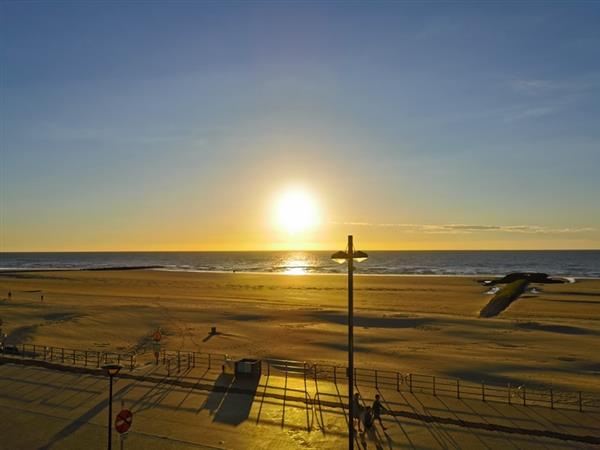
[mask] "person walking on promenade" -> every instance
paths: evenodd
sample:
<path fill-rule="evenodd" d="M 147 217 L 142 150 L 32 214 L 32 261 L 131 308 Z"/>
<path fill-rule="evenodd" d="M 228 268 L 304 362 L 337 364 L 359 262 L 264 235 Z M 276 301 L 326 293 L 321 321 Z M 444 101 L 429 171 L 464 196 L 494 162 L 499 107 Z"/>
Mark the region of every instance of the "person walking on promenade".
<path fill-rule="evenodd" d="M 352 420 L 353 424 L 353 428 L 354 426 L 355 421 L 358 422 L 358 431 L 362 433 L 361 424 L 361 420 L 363 412 L 363 408 L 361 404 L 360 403 L 360 395 L 359 393 L 355 393 L 353 399 L 353 415 Z"/>
<path fill-rule="evenodd" d="M 382 404 L 381 403 L 379 394 L 377 394 L 374 401 L 372 406 L 373 416 L 374 419 L 378 420 L 383 430 L 386 430 L 386 428 L 383 424 L 381 417 L 381 414 L 386 411 Z"/>
<path fill-rule="evenodd" d="M 364 411 L 363 414 L 362 420 L 364 425 L 364 431 L 367 432 L 371 431 L 373 428 L 374 423 L 374 419 L 373 412 L 371 407 L 367 406 Z"/>

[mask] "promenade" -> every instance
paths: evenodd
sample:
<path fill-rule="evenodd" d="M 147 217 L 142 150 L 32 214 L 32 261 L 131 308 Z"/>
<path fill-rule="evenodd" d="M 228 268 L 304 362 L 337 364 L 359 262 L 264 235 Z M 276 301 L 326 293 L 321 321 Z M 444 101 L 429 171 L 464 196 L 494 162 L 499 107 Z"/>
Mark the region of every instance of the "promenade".
<path fill-rule="evenodd" d="M 123 444 L 125 449 L 292 449 L 296 448 L 339 449 L 347 446 L 346 388 L 341 379 L 336 382 L 272 372 L 263 374 L 258 383 L 223 374 L 220 366 L 187 368 L 169 375 L 164 365 L 144 364 L 132 370 L 125 370 L 115 379 L 113 415 L 118 412 L 122 404 L 134 414 L 132 426 Z M 385 432 L 377 425 L 374 433 L 357 436 L 356 448 L 371 449 L 411 448 L 425 449 L 470 448 L 587 448 L 600 444 L 600 412 L 554 409 L 426 394 L 399 390 L 357 386 L 365 403 L 370 403 L 377 391 L 381 395 L 384 405 L 392 413 L 384 416 Z M 54 366 L 38 361 L 33 365 L 23 365 L 24 361 L 5 358 L 0 366 L 0 449 L 105 449 L 106 444 L 108 378 L 96 369 Z M 118 433 L 113 432 L 113 448 L 119 448 Z"/>

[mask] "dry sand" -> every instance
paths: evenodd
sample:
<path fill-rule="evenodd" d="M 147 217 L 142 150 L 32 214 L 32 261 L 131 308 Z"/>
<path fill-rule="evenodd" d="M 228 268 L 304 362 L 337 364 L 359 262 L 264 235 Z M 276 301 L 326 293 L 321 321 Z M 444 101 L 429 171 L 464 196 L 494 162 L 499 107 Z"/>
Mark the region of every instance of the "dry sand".
<path fill-rule="evenodd" d="M 334 275 L 299 276 L 255 274 L 190 273 L 137 270 L 117 271 L 37 272 L 0 275 L 0 314 L 9 343 L 32 343 L 99 350 L 149 349 L 151 332 L 159 326 L 164 332 L 163 344 L 167 348 L 231 354 L 237 356 L 270 357 L 344 364 L 346 356 L 346 277 Z M 576 284 L 539 286 L 540 294 L 525 294 L 494 320 L 479 318 L 478 313 L 491 297 L 470 277 L 355 276 L 355 340 L 357 365 L 494 383 L 541 384 L 564 388 L 600 392 L 600 280 L 578 280 Z M 208 336 L 210 326 L 216 326 L 220 334 Z"/>

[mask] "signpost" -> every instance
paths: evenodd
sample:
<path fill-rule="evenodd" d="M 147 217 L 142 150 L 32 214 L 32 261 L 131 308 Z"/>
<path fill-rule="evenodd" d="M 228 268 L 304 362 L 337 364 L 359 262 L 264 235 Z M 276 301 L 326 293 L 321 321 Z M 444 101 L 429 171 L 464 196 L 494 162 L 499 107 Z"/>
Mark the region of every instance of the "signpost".
<path fill-rule="evenodd" d="M 160 328 L 157 328 L 152 337 L 153 337 L 154 342 L 153 347 L 153 351 L 155 358 L 155 364 L 158 365 L 160 353 L 160 340 L 162 339 L 162 335 L 160 331 Z"/>
<path fill-rule="evenodd" d="M 121 450 L 123 450 L 123 442 L 127 437 L 129 428 L 130 428 L 132 423 L 133 415 L 131 411 L 123 408 L 117 415 L 115 419 L 115 428 L 120 435 L 120 446 Z"/>

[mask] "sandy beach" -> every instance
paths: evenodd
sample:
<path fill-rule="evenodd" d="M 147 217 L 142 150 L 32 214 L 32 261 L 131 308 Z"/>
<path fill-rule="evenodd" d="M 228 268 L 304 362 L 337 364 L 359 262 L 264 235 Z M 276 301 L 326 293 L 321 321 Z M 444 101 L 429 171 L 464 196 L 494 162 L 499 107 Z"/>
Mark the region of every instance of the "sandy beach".
<path fill-rule="evenodd" d="M 232 354 L 236 356 L 270 357 L 344 364 L 346 356 L 346 277 L 334 275 L 306 275 L 300 276 L 257 274 L 193 273 L 147 270 L 93 271 L 6 273 L 0 274 L 0 312 L 8 343 L 31 343 L 97 350 L 150 350 L 152 331 L 159 327 L 163 330 L 165 348 Z M 491 319 L 478 318 L 478 312 L 489 300 L 486 289 L 467 277 L 355 276 L 355 340 L 357 365 L 504 384 L 543 384 L 568 389 L 600 392 L 600 357 L 596 351 L 600 330 L 600 279 L 582 279 L 573 284 L 542 285 L 538 294 L 525 294 L 498 317 Z M 212 336 L 207 333 L 215 325 L 218 333 Z"/>

